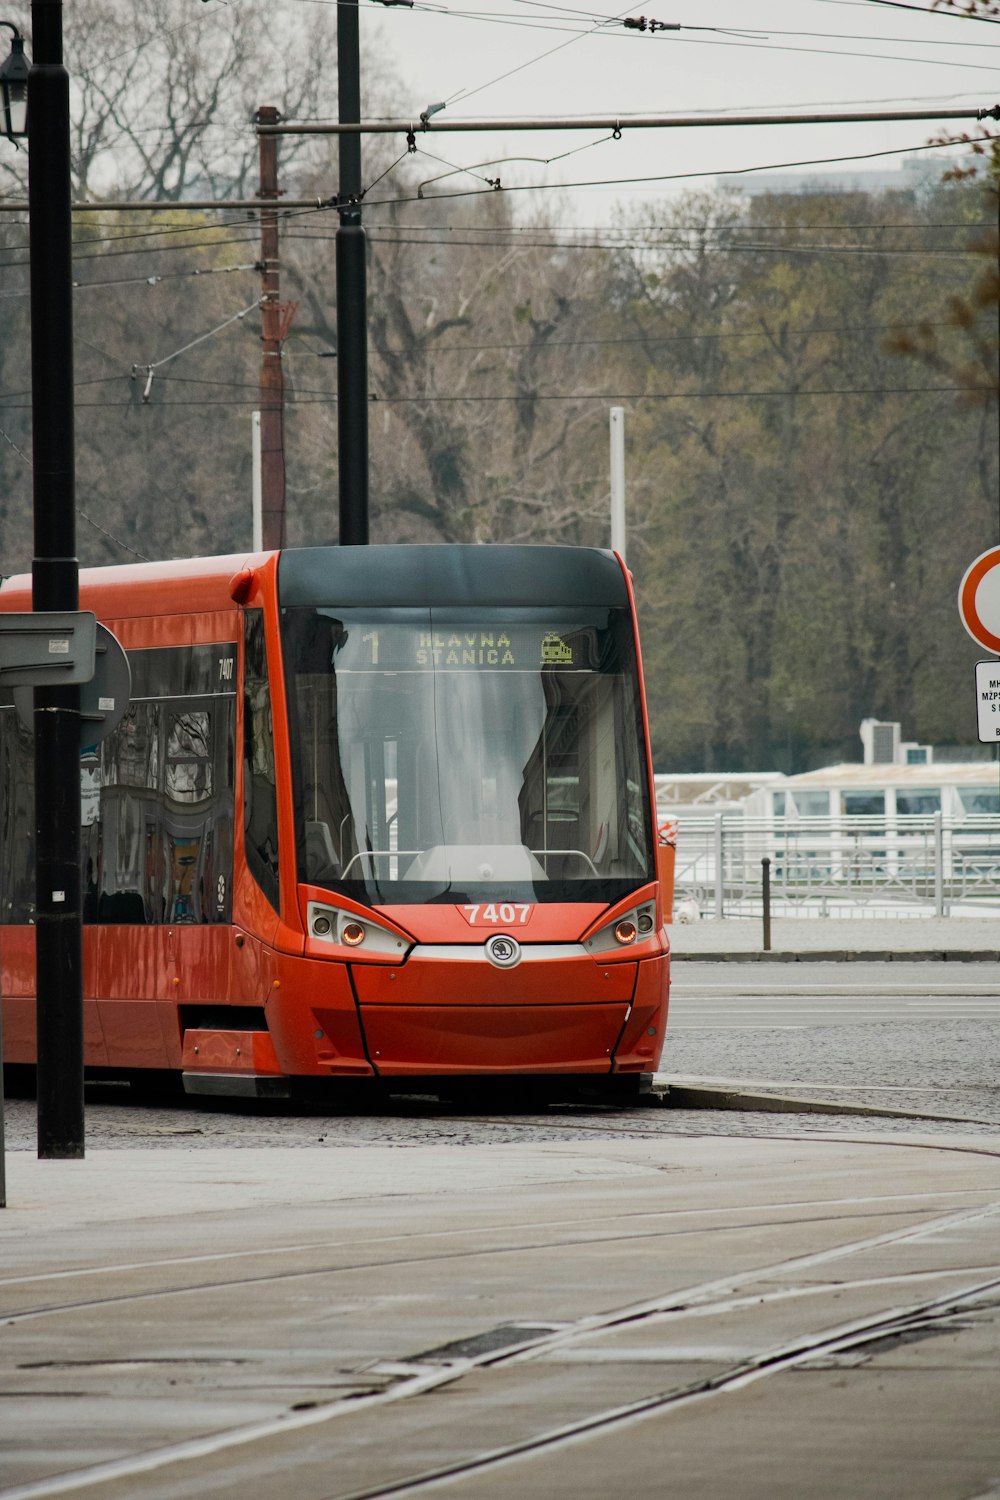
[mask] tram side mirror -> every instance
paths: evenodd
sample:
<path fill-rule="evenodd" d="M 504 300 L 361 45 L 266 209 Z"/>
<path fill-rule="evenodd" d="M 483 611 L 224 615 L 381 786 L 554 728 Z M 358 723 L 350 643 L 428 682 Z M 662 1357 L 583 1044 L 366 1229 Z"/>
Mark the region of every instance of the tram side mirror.
<path fill-rule="evenodd" d="M 665 922 L 671 922 L 674 899 L 676 849 L 672 843 L 662 842 L 658 840 L 656 846 L 657 875 L 661 889 L 662 905 Z"/>

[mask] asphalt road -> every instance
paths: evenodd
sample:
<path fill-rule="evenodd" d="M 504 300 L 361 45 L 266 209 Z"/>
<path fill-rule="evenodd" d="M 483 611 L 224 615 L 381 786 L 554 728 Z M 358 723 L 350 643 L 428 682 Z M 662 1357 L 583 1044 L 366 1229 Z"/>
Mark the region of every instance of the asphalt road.
<path fill-rule="evenodd" d="M 977 1020 L 1000 1022 L 1000 963 L 966 964 L 894 961 L 891 965 L 873 962 L 734 965 L 690 962 L 674 964 L 670 1018 L 670 1033 L 720 1029 L 735 1030 L 881 1024 L 925 1020 L 932 1023 Z"/>
<path fill-rule="evenodd" d="M 856 963 L 732 965 L 689 963 L 675 965 L 664 1069 L 670 1079 L 737 1083 L 745 1088 L 962 1117 L 1000 1128 L 1000 965 L 991 963 Z"/>

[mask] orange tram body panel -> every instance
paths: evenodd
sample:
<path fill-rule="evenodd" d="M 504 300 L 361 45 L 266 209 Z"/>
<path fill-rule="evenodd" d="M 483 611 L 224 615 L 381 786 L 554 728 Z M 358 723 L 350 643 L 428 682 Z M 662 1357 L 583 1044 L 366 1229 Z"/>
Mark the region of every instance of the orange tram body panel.
<path fill-rule="evenodd" d="M 658 1067 L 665 1034 L 670 953 L 659 881 L 648 729 L 631 581 L 614 553 L 578 548 L 432 545 L 306 549 L 82 571 L 81 604 L 112 630 L 129 655 L 133 694 L 121 725 L 81 757 L 85 1063 L 93 1073 L 180 1072 L 188 1092 L 283 1096 L 359 1078 L 445 1087 L 464 1079 L 534 1080 L 628 1099 Z M 32 742 L 9 697 L 0 699 L 0 895 L 5 1061 L 35 1060 Z M 30 609 L 30 581 L 20 577 L 0 587 L 0 609 Z"/>

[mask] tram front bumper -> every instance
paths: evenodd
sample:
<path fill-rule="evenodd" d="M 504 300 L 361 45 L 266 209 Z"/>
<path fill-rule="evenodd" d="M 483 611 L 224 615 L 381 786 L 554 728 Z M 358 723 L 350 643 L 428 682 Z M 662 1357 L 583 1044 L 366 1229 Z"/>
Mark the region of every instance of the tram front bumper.
<path fill-rule="evenodd" d="M 417 946 L 401 966 L 352 965 L 352 973 L 368 1055 L 374 1067 L 383 1076 L 489 1073 L 605 1073 L 611 1070 L 616 1047 L 631 1016 L 639 966 L 634 961 L 598 962 L 578 944 L 524 946 L 515 967 L 501 968 L 488 961 L 482 946 Z"/>

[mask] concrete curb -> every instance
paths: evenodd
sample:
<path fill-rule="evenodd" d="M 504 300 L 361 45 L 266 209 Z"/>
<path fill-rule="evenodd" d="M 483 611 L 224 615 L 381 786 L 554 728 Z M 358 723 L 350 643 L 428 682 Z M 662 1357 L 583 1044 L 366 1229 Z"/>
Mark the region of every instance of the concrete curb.
<path fill-rule="evenodd" d="M 969 1124 L 973 1125 L 985 1123 L 967 1117 L 901 1110 L 883 1106 L 855 1104 L 846 1102 L 803 1098 L 707 1086 L 654 1084 L 654 1093 L 662 1107 L 681 1109 L 704 1109 L 854 1116 L 871 1116 L 896 1119 Z"/>
<path fill-rule="evenodd" d="M 785 950 L 767 951 L 712 950 L 697 952 L 671 950 L 672 962 L 729 963 L 756 962 L 800 962 L 805 963 L 854 961 L 869 962 L 902 962 L 925 961 L 963 963 L 1000 961 L 1000 949 L 979 950 L 876 950 L 819 949 L 789 951 Z"/>

